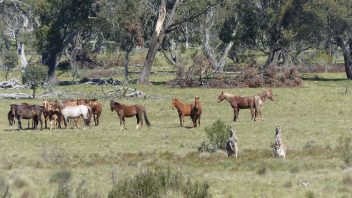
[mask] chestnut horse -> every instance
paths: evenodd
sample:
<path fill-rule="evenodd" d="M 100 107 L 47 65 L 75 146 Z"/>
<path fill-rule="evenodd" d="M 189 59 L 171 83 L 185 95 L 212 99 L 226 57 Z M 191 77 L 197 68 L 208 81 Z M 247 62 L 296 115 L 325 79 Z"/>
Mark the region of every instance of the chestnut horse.
<path fill-rule="evenodd" d="M 199 97 L 195 97 L 195 100 L 193 105 L 192 106 L 191 114 L 190 116 L 193 122 L 193 128 L 197 127 L 197 121 L 198 119 L 198 123 L 200 127 L 200 120 L 202 112 L 202 107 L 199 100 Z"/>
<path fill-rule="evenodd" d="M 234 117 L 233 121 L 238 121 L 239 110 L 242 109 L 247 109 L 249 108 L 251 112 L 251 120 L 256 120 L 255 115 L 255 108 L 258 108 L 255 106 L 254 97 L 255 96 L 236 96 L 222 91 L 218 98 L 217 102 L 219 103 L 226 99 L 230 104 L 234 111 Z"/>
<path fill-rule="evenodd" d="M 180 121 L 181 128 L 183 126 L 185 121 L 184 118 L 186 116 L 190 116 L 193 123 L 193 125 L 191 126 L 196 127 L 197 125 L 197 119 L 200 127 L 200 119 L 202 112 L 202 108 L 199 101 L 199 97 L 195 97 L 195 102 L 192 104 L 185 104 L 181 101 L 176 98 L 172 99 L 172 109 L 177 109 Z"/>
<path fill-rule="evenodd" d="M 97 99 L 92 99 L 91 101 L 90 99 L 88 103 L 89 105 L 92 109 L 93 115 L 95 126 L 98 126 L 99 124 L 99 118 L 102 112 L 102 104 L 97 101 Z"/>
<path fill-rule="evenodd" d="M 183 102 L 175 98 L 173 99 L 172 100 L 172 109 L 177 109 L 180 121 L 181 128 L 183 125 L 184 127 L 184 118 L 185 116 L 189 116 L 191 115 L 192 105 L 193 104 L 187 104 L 181 103 Z M 192 120 L 193 122 L 193 119 Z"/>
<path fill-rule="evenodd" d="M 127 130 L 126 126 L 125 125 L 125 117 L 131 117 L 136 116 L 137 122 L 136 130 L 137 129 L 140 127 L 143 127 L 143 116 L 144 114 L 144 119 L 148 127 L 152 126 L 151 125 L 147 117 L 147 115 L 146 111 L 144 107 L 140 105 L 126 105 L 116 102 L 113 100 L 111 100 L 110 103 L 111 111 L 115 110 L 116 111 L 120 121 L 121 130 L 125 129 Z M 123 126 L 125 128 L 122 128 L 122 124 Z"/>
<path fill-rule="evenodd" d="M 265 91 L 254 96 L 255 98 L 255 104 L 257 108 L 256 109 L 255 116 L 256 118 L 259 114 L 260 115 L 262 120 L 264 120 L 263 117 L 261 109 L 266 99 L 267 98 L 268 98 L 272 101 L 274 101 L 273 94 L 272 95 L 272 91 L 271 89 L 266 91 Z"/>

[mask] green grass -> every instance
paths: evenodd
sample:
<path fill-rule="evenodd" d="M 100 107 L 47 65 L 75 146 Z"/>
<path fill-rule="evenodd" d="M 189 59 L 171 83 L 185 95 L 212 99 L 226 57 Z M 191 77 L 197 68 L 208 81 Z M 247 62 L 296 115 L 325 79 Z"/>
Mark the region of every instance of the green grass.
<path fill-rule="evenodd" d="M 76 189 L 83 180 L 90 192 L 96 192 L 106 197 L 113 185 L 112 174 L 119 180 L 148 168 L 157 169 L 161 167 L 169 167 L 175 170 L 181 170 L 184 175 L 200 181 L 207 180 L 210 186 L 210 191 L 214 197 L 304 197 L 312 195 L 316 197 L 341 197 L 350 195 L 350 179 L 345 176 L 351 174 L 352 168 L 344 164 L 336 148 L 340 136 L 351 136 L 351 118 L 352 110 L 349 106 L 352 94 L 349 90 L 345 96 L 345 86 L 349 84 L 344 80 L 333 81 L 305 81 L 302 88 L 273 88 L 276 102 L 266 101 L 263 111 L 265 121 L 250 122 L 250 110 L 240 110 L 240 120 L 235 126 L 239 142 L 239 159 L 227 158 L 223 152 L 198 154 L 195 146 L 206 140 L 205 127 L 211 126 L 216 120 L 221 119 L 228 125 L 232 125 L 233 111 L 227 102 L 217 103 L 216 99 L 222 89 L 191 88 L 187 89 L 173 89 L 160 85 L 145 86 L 141 85 L 131 85 L 147 94 L 163 96 L 157 99 L 115 99 L 126 104 L 140 104 L 146 107 L 152 127 L 135 130 L 136 118 L 126 118 L 127 131 L 120 131 L 116 112 L 110 112 L 109 100 L 103 100 L 103 112 L 100 126 L 90 128 L 84 131 L 76 128 L 63 130 L 24 130 L 20 132 L 8 126 L 6 117 L 10 104 L 24 102 L 40 104 L 42 100 L 2 100 L 0 104 L 0 177 L 5 178 L 10 185 L 13 197 L 18 197 L 25 192 L 37 197 L 50 197 L 57 189 L 57 185 L 49 182 L 53 174 L 63 169 L 72 171 L 72 184 Z M 176 97 L 188 103 L 193 101 L 194 96 L 199 96 L 203 107 L 201 127 L 191 130 L 191 121 L 187 117 L 185 129 L 180 127 L 177 112 L 171 109 L 171 98 Z M 274 130 L 277 125 L 281 125 L 284 142 L 289 148 L 286 160 L 273 159 L 270 146 L 274 140 Z M 58 91 L 75 92 L 85 97 L 101 94 L 101 87 L 85 85 L 80 86 L 57 87 Z M 265 89 L 230 89 L 224 90 L 237 95 L 252 95 Z M 343 78 L 344 74 L 320 74 L 325 78 Z M 153 76 L 154 81 L 162 82 L 164 77 Z M 15 92 L 12 90 L 1 90 L 1 92 Z M 107 86 L 106 90 L 114 88 Z"/>

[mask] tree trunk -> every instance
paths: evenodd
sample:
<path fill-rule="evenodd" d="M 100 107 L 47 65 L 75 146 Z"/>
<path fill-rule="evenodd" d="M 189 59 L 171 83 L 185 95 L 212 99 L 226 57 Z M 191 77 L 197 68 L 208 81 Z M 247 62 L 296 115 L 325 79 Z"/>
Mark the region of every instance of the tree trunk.
<path fill-rule="evenodd" d="M 269 66 L 271 64 L 272 64 L 273 61 L 275 56 L 276 51 L 273 47 L 271 48 L 266 61 L 264 66 L 265 68 Z"/>
<path fill-rule="evenodd" d="M 159 14 L 152 37 L 148 50 L 145 62 L 144 61 L 143 69 L 140 75 L 139 82 L 139 83 L 146 84 L 150 84 L 149 80 L 151 69 L 152 66 L 157 52 L 165 36 L 164 28 L 164 24 L 166 17 L 166 2 L 165 0 L 161 0 L 160 6 L 159 9 Z"/>
<path fill-rule="evenodd" d="M 129 56 L 130 52 L 131 51 L 127 50 L 125 56 L 125 65 L 124 63 L 125 71 L 125 82 L 127 85 L 129 78 L 128 79 L 129 72 Z"/>
<path fill-rule="evenodd" d="M 349 45 L 351 41 L 345 43 L 342 38 L 339 37 L 336 39 L 337 43 L 337 44 L 341 49 L 343 53 L 345 66 L 345 70 L 347 78 L 351 80 L 352 78 L 352 53 Z"/>
<path fill-rule="evenodd" d="M 22 68 L 26 68 L 28 64 L 26 58 L 24 49 L 24 45 L 25 44 L 21 43 L 20 54 L 20 59 Z"/>
<path fill-rule="evenodd" d="M 56 54 L 52 53 L 42 53 L 42 64 L 47 65 L 49 69 L 48 70 L 48 81 L 50 82 L 54 82 L 56 81 L 55 72 L 57 64 L 57 58 Z"/>
<path fill-rule="evenodd" d="M 223 52 L 218 61 L 210 44 L 210 30 L 213 25 L 213 8 L 211 8 L 207 11 L 206 16 L 205 29 L 205 33 L 204 50 L 206 55 L 210 61 L 216 72 L 222 73 L 223 71 L 223 69 L 226 63 L 226 59 L 228 54 L 232 47 L 234 43 L 235 42 L 231 41 L 228 43 L 226 45 Z M 233 38 L 236 34 L 236 31 L 235 30 L 232 34 Z"/>
<path fill-rule="evenodd" d="M 186 22 L 185 27 L 185 49 L 189 49 L 189 32 L 188 27 Z"/>

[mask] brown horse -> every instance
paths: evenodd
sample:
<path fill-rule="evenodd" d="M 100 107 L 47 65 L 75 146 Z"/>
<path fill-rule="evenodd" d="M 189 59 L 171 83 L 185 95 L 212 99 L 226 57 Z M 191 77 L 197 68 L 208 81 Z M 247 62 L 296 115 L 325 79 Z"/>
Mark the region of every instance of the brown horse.
<path fill-rule="evenodd" d="M 12 114 L 16 117 L 18 121 L 18 125 L 20 130 L 22 129 L 22 125 L 21 120 L 24 119 L 33 119 L 34 121 L 34 127 L 32 128 L 37 128 L 38 122 L 39 119 L 41 126 L 41 130 L 42 128 L 42 121 L 41 116 L 44 109 L 42 106 L 36 105 L 23 105 L 11 104 L 10 107 Z"/>
<path fill-rule="evenodd" d="M 268 98 L 273 101 L 274 101 L 273 94 L 272 95 L 272 91 L 271 89 L 266 91 L 265 91 L 254 96 L 255 98 L 255 103 L 256 109 L 255 116 L 256 118 L 259 114 L 260 115 L 262 120 L 263 120 L 263 117 L 261 109 L 266 99 L 267 98 Z"/>
<path fill-rule="evenodd" d="M 177 109 L 180 121 L 181 128 L 183 125 L 184 127 L 184 117 L 186 116 L 190 116 L 191 114 L 192 108 L 192 104 L 187 104 L 181 103 L 183 102 L 175 98 L 173 99 L 172 100 L 172 109 Z M 192 120 L 193 122 L 193 119 Z"/>
<path fill-rule="evenodd" d="M 140 105 L 126 105 L 116 102 L 113 100 L 111 100 L 110 103 L 111 111 L 115 110 L 116 111 L 120 121 L 121 130 L 123 129 L 122 126 L 123 124 L 124 129 L 128 130 L 127 129 L 125 125 L 125 117 L 131 117 L 136 116 L 137 120 L 137 124 L 136 129 L 140 128 L 138 127 L 143 127 L 143 116 L 144 114 L 144 119 L 148 127 L 152 126 L 151 125 L 147 117 L 147 115 L 146 111 L 144 107 Z"/>
<path fill-rule="evenodd" d="M 193 105 L 192 106 L 191 114 L 190 116 L 192 120 L 193 124 L 193 128 L 197 127 L 197 120 L 200 127 L 200 120 L 202 112 L 202 107 L 199 100 L 199 97 L 195 97 L 195 100 Z"/>
<path fill-rule="evenodd" d="M 97 101 L 97 99 L 92 99 L 91 101 L 90 99 L 88 103 L 89 105 L 92 109 L 93 113 L 93 115 L 95 126 L 98 126 L 99 124 L 99 118 L 102 112 L 102 104 Z"/>
<path fill-rule="evenodd" d="M 239 110 L 242 109 L 248 109 L 248 107 L 251 111 L 251 120 L 256 120 L 255 115 L 255 108 L 256 108 L 254 100 L 254 96 L 236 96 L 222 91 L 218 98 L 217 102 L 219 103 L 226 99 L 230 104 L 234 111 L 234 117 L 233 121 L 238 121 Z"/>

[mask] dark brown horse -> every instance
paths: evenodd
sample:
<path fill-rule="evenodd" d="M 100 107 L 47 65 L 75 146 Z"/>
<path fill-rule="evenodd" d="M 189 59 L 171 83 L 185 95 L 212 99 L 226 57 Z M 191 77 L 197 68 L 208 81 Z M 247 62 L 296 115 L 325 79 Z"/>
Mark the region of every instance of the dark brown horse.
<path fill-rule="evenodd" d="M 197 127 L 197 120 L 200 127 L 200 120 L 202 112 L 202 107 L 200 103 L 199 97 L 195 97 L 195 100 L 193 105 L 192 106 L 191 114 L 190 116 L 192 120 L 193 124 L 193 128 Z"/>
<path fill-rule="evenodd" d="M 233 121 L 238 121 L 239 110 L 242 109 L 247 109 L 249 108 L 251 112 L 251 120 L 256 120 L 255 115 L 255 108 L 256 108 L 254 100 L 254 96 L 236 96 L 222 91 L 218 98 L 217 102 L 219 103 L 226 99 L 230 104 L 234 111 L 234 117 Z"/>
<path fill-rule="evenodd" d="M 273 101 L 274 101 L 273 94 L 272 95 L 272 91 L 271 89 L 266 91 L 265 91 L 254 96 L 255 98 L 255 104 L 256 108 L 255 115 L 256 118 L 259 114 L 260 115 L 262 120 L 263 120 L 263 117 L 261 109 L 266 99 L 267 98 L 268 98 Z"/>
<path fill-rule="evenodd" d="M 127 129 L 125 125 L 125 117 L 131 117 L 136 116 L 137 120 L 137 124 L 136 129 L 140 128 L 138 127 L 143 127 L 143 117 L 144 115 L 144 119 L 148 127 L 152 126 L 151 125 L 147 117 L 147 115 L 146 111 L 144 107 L 140 105 L 126 105 L 116 102 L 113 100 L 111 100 L 110 103 L 111 111 L 115 110 L 116 111 L 120 121 L 121 130 L 124 129 L 128 130 Z M 125 128 L 122 128 L 122 124 L 123 126 Z"/>
<path fill-rule="evenodd" d="M 172 109 L 177 109 L 180 121 L 181 128 L 183 125 L 184 127 L 184 117 L 186 116 L 190 116 L 191 114 L 192 108 L 192 104 L 187 104 L 181 103 L 183 102 L 175 98 L 173 99 L 172 100 Z"/>
<path fill-rule="evenodd" d="M 93 115 L 95 126 L 98 126 L 99 124 L 99 119 L 102 112 L 102 105 L 101 103 L 96 100 L 98 99 L 94 99 L 90 100 L 86 100 L 91 108 L 92 108 Z"/>
<path fill-rule="evenodd" d="M 41 125 L 41 130 L 42 128 L 42 120 L 41 116 L 44 109 L 42 106 L 36 105 L 23 105 L 12 104 L 10 107 L 12 113 L 18 121 L 18 124 L 20 131 L 22 128 L 21 120 L 24 119 L 33 119 L 34 121 L 34 128 L 36 129 L 38 124 L 38 120 L 39 120 Z"/>

